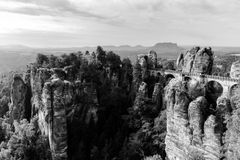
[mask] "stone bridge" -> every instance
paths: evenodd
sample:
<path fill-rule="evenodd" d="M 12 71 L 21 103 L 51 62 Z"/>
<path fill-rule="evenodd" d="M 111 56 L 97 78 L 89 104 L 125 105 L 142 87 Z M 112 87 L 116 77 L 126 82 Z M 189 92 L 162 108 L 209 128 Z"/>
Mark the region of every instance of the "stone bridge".
<path fill-rule="evenodd" d="M 222 95 L 229 96 L 231 96 L 233 92 L 233 89 L 239 84 L 240 80 L 240 79 L 234 79 L 229 77 L 225 77 L 210 75 L 203 74 L 197 73 L 185 73 L 180 71 L 170 70 L 164 70 L 166 71 L 158 70 L 151 70 L 150 73 L 156 76 L 159 74 L 164 75 L 166 75 L 165 76 L 167 80 L 171 78 L 185 79 L 186 80 L 194 79 L 205 83 L 206 85 L 211 82 L 217 82 L 222 86 L 223 92 L 222 90 Z"/>

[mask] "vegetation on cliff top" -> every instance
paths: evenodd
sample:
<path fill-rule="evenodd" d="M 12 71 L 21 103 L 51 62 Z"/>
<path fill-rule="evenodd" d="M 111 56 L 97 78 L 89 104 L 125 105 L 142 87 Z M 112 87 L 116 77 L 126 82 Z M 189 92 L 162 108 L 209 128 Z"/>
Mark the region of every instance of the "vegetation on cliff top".
<path fill-rule="evenodd" d="M 143 107 L 141 112 L 131 110 L 134 103 L 137 89 L 133 87 L 133 80 L 138 68 L 132 66 L 131 61 L 127 58 L 121 60 L 119 56 L 113 52 L 106 52 L 99 45 L 95 53 L 87 53 L 76 52 L 78 53 L 65 54 L 61 56 L 38 54 L 36 62 L 31 66 L 38 69 L 41 68 L 49 68 L 47 69 L 59 68 L 67 70 L 70 66 L 72 79 L 69 78 L 67 72 L 64 73 L 63 78 L 73 82 L 77 80 L 83 83 L 91 83 L 97 90 L 98 105 L 97 114 L 98 120 L 96 124 L 92 118 L 88 124 L 81 120 L 87 115 L 87 111 L 80 110 L 86 106 L 90 106 L 85 98 L 81 96 L 79 106 L 75 106 L 75 110 L 72 118 L 68 122 L 69 142 L 68 154 L 70 159 L 93 159 L 114 159 L 135 160 L 137 157 L 141 159 L 147 156 L 158 154 L 165 157 L 164 144 L 164 138 L 166 129 L 165 124 L 166 119 L 165 112 L 159 114 L 159 109 L 151 111 L 151 107 L 156 108 L 153 103 Z M 0 146 L 1 150 L 0 157 L 4 159 L 31 159 L 35 160 L 42 159 L 51 159 L 51 154 L 47 138 L 41 135 L 39 130 L 36 117 L 31 117 L 30 122 L 25 119 L 18 122 L 16 121 L 12 122 L 8 108 L 8 103 L 10 103 L 10 88 L 12 80 L 12 75 L 10 75 L 1 87 L 0 101 L 1 103 L 1 131 L 0 137 L 2 142 Z M 148 84 L 152 91 L 154 86 L 149 85 L 155 82 L 159 80 L 145 74 L 144 79 Z M 25 73 L 19 74 L 24 80 Z M 144 112 L 151 112 L 150 117 Z M 141 72 L 138 76 L 142 77 Z"/>

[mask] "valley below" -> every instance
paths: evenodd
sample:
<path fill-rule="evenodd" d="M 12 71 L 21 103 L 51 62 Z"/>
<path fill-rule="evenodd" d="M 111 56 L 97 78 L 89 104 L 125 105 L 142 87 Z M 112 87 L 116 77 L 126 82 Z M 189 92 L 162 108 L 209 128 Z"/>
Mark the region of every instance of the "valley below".
<path fill-rule="evenodd" d="M 238 56 L 238 48 L 178 46 L 174 43 L 159 43 L 150 47 L 137 46 L 133 47 L 127 45 L 118 47 L 114 46 L 54 49 L 34 49 L 20 46 L 1 49 L 0 72 L 2 73 L 0 87 L 0 159 L 37 160 L 167 160 L 240 160 L 239 108 L 240 104 L 239 88 L 240 76 L 240 60 Z"/>

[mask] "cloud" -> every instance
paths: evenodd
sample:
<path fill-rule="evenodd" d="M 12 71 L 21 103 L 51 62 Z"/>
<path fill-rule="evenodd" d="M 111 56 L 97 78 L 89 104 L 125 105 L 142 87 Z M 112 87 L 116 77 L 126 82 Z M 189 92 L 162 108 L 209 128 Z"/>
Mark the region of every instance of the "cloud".
<path fill-rule="evenodd" d="M 87 10 L 84 10 L 74 5 L 74 4 L 67 0 L 18 0 L 12 0 L 9 2 L 13 2 L 21 5 L 13 7 L 7 7 L 7 8 L 3 5 L 0 6 L 1 11 L 16 13 L 24 14 L 28 15 L 37 16 L 45 15 L 52 16 L 75 16 L 87 18 L 93 18 L 103 20 L 107 20 L 112 18 L 114 17 L 108 16 L 104 16 L 100 14 L 96 14 L 91 12 Z M 7 2 L 5 2 L 6 6 Z"/>
<path fill-rule="evenodd" d="M 71 33 L 55 31 L 45 31 L 37 30 L 39 31 L 27 29 L 29 30 L 21 30 L 20 29 L 18 33 L 10 33 L 0 34 L 0 43 L 3 44 L 19 44 L 32 46 L 37 47 L 55 47 L 77 46 L 82 43 L 84 42 L 83 36 L 85 38 L 86 38 L 86 34 L 76 33 Z"/>
<path fill-rule="evenodd" d="M 231 40 L 227 43 L 238 43 L 235 35 L 240 34 L 239 24 L 240 10 L 240 0 L 174 0 L 8 0 L 4 2 L 0 0 L 0 33 L 16 33 L 22 32 L 27 36 L 16 36 L 30 41 L 34 41 L 45 44 L 48 39 L 51 39 L 51 44 L 54 45 L 54 39 L 63 38 L 70 43 L 75 44 L 71 39 L 76 39 L 74 35 L 83 36 L 77 39 L 84 44 L 88 41 L 94 44 L 98 42 L 113 43 L 145 43 L 149 44 L 158 41 L 171 41 L 190 44 L 191 40 L 195 43 L 209 42 L 224 43 L 224 38 L 226 37 Z M 29 36 L 42 36 L 44 35 L 46 40 L 39 38 L 32 38 Z M 226 36 L 227 32 L 231 32 L 231 36 Z M 230 39 L 232 35 L 235 38 Z M 13 39 L 13 36 L 8 37 Z"/>

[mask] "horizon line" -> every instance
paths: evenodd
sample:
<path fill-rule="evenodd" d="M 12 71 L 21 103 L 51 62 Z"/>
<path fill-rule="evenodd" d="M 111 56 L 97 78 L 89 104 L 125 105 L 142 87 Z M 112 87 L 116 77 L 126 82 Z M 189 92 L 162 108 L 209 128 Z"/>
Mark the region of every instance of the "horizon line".
<path fill-rule="evenodd" d="M 68 48 L 94 48 L 98 46 L 105 47 L 125 47 L 123 46 L 132 47 L 152 47 L 156 45 L 157 44 L 161 44 L 168 43 L 175 44 L 179 47 L 192 47 L 196 46 L 205 47 L 223 47 L 228 48 L 226 47 L 235 48 L 240 47 L 240 44 L 239 46 L 233 45 L 212 45 L 194 44 L 179 44 L 175 42 L 158 42 L 151 45 L 146 45 L 138 44 L 134 45 L 124 44 L 110 44 L 92 45 L 88 45 L 80 46 L 82 45 L 76 46 L 53 46 L 55 45 L 49 46 L 39 46 L 33 45 L 15 44 L 10 44 L 0 45 L 0 49 L 6 47 L 6 48 L 15 47 L 23 47 L 31 49 L 54 49 L 63 48 L 61 49 Z"/>

